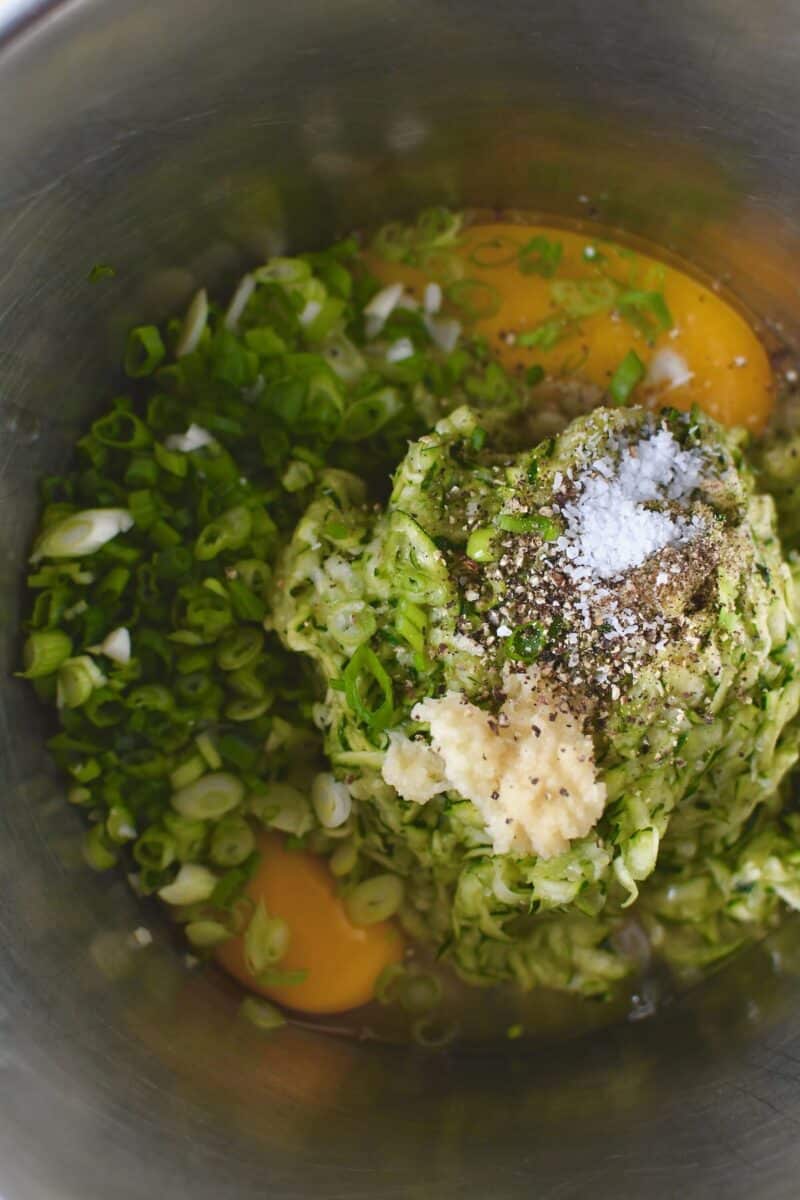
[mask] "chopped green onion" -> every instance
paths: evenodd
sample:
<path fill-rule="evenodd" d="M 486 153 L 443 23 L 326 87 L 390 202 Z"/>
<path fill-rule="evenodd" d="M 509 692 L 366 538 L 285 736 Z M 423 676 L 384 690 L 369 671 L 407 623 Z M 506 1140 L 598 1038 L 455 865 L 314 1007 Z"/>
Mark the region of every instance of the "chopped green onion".
<path fill-rule="evenodd" d="M 536 533 L 545 541 L 553 541 L 560 535 L 560 529 L 557 523 L 549 517 L 545 517 L 539 514 L 500 514 L 495 521 L 497 525 L 502 531 L 518 534 Z"/>
<path fill-rule="evenodd" d="M 68 767 L 68 771 L 79 784 L 84 784 L 92 781 L 98 778 L 102 772 L 102 768 L 96 758 L 88 758 L 79 763 L 73 764 Z"/>
<path fill-rule="evenodd" d="M 184 478 L 188 475 L 189 464 L 185 452 L 172 450 L 164 444 L 156 443 L 153 450 L 155 461 L 162 470 L 178 478 Z"/>
<path fill-rule="evenodd" d="M 244 797 L 244 786 L 239 778 L 224 772 L 217 772 L 206 775 L 174 793 L 171 799 L 172 806 L 182 815 L 203 820 L 216 819 L 240 805 Z"/>
<path fill-rule="evenodd" d="M 311 485 L 314 480 L 314 470 L 307 462 L 296 460 L 291 460 L 281 477 L 281 482 L 285 490 L 292 494 L 296 493 Z"/>
<path fill-rule="evenodd" d="M 234 614 L 241 621 L 262 621 L 266 614 L 266 605 L 261 595 L 256 595 L 240 580 L 234 578 L 227 581 L 226 587 Z"/>
<path fill-rule="evenodd" d="M 431 247 L 448 246 L 454 243 L 461 229 L 463 219 L 461 213 L 455 213 L 442 206 L 433 206 L 422 211 L 418 216 L 414 233 L 416 245 Z"/>
<path fill-rule="evenodd" d="M 423 1046 L 430 1049 L 436 1049 L 441 1048 L 453 1042 L 458 1033 L 458 1027 L 454 1024 L 443 1021 L 435 1016 L 429 1014 L 417 1019 L 412 1026 L 412 1036 L 414 1041 Z"/>
<path fill-rule="evenodd" d="M 239 697 L 232 699 L 225 707 L 225 715 L 230 721 L 243 722 L 255 720 L 264 715 L 270 709 L 273 697 L 268 695 L 258 699 Z"/>
<path fill-rule="evenodd" d="M 334 877 L 339 878 L 346 876 L 355 868 L 358 860 L 358 848 L 354 838 L 348 838 L 339 845 L 331 856 L 328 862 L 329 868 Z"/>
<path fill-rule="evenodd" d="M 547 631 L 537 621 L 526 625 L 518 627 L 506 642 L 506 652 L 509 658 L 526 663 L 531 663 L 538 659 L 548 640 Z"/>
<path fill-rule="evenodd" d="M 543 367 L 539 364 L 535 364 L 526 369 L 525 374 L 525 381 L 528 386 L 532 388 L 536 387 L 545 379 L 545 372 Z"/>
<path fill-rule="evenodd" d="M 336 829 L 348 820 L 352 807 L 352 800 L 346 784 L 335 779 L 332 774 L 325 772 L 315 776 L 311 790 L 311 798 L 314 809 L 321 825 L 326 829 Z"/>
<path fill-rule="evenodd" d="M 466 547 L 466 555 L 475 562 L 482 563 L 492 562 L 496 557 L 493 547 L 493 540 L 496 535 L 495 530 L 490 527 L 480 527 L 470 533 Z"/>
<path fill-rule="evenodd" d="M 98 263 L 93 265 L 88 274 L 87 278 L 90 283 L 96 283 L 106 279 L 110 279 L 116 277 L 116 269 L 111 265 L 102 263 Z"/>
<path fill-rule="evenodd" d="M 59 707 L 73 709 L 85 704 L 95 689 L 103 687 L 107 679 L 92 658 L 88 655 L 82 655 L 74 658 L 69 658 L 62 662 L 58 670 L 57 701 Z"/>
<path fill-rule="evenodd" d="M 176 855 L 176 847 L 174 838 L 167 832 L 155 826 L 151 826 L 142 833 L 135 844 L 133 850 L 134 857 L 141 867 L 152 869 L 164 870 L 174 862 Z"/>
<path fill-rule="evenodd" d="M 268 785 L 266 792 L 252 797 L 250 804 L 253 814 L 266 826 L 300 838 L 312 828 L 313 822 L 310 805 L 306 797 L 297 789 L 286 783 L 275 783 Z"/>
<path fill-rule="evenodd" d="M 68 803 L 78 806 L 84 806 L 92 802 L 93 798 L 92 792 L 87 788 L 76 784 L 67 791 L 67 799 Z"/>
<path fill-rule="evenodd" d="M 119 844 L 134 840 L 137 835 L 133 817 L 129 810 L 123 806 L 117 805 L 110 810 L 106 823 L 106 828 L 108 835 L 112 842 Z"/>
<path fill-rule="evenodd" d="M 31 555 L 31 561 L 35 562 L 42 558 L 72 558 L 94 553 L 120 533 L 129 531 L 133 525 L 133 518 L 125 508 L 101 508 L 85 510 L 71 515 L 50 526 L 38 540 Z"/>
<path fill-rule="evenodd" d="M 242 1017 L 260 1031 L 270 1033 L 286 1025 L 286 1019 L 277 1008 L 265 1000 L 250 996 L 243 1000 L 239 1010 Z"/>
<path fill-rule="evenodd" d="M 207 294 L 204 289 L 200 289 L 193 298 L 185 317 L 175 349 L 175 358 L 180 358 L 193 352 L 198 346 L 206 327 L 209 313 L 209 308 Z"/>
<path fill-rule="evenodd" d="M 535 273 L 547 278 L 553 277 L 561 261 L 563 254 L 563 243 L 557 240 L 552 240 L 543 235 L 536 235 L 518 250 L 517 259 L 520 271 L 525 274 Z"/>
<path fill-rule="evenodd" d="M 264 642 L 264 632 L 256 626 L 241 626 L 224 634 L 218 645 L 216 656 L 217 665 L 224 671 L 233 671 L 245 666 L 259 656 L 263 648 Z"/>
<path fill-rule="evenodd" d="M 476 452 L 480 452 L 484 448 L 488 434 L 484 428 L 477 426 L 472 432 L 470 436 L 470 448 Z"/>
<path fill-rule="evenodd" d="M 259 974 L 258 983 L 265 987 L 278 987 L 295 986 L 305 981 L 308 976 L 308 969 L 286 970 L 274 967 L 267 967 Z"/>
<path fill-rule="evenodd" d="M 570 324 L 565 318 L 552 318 L 543 322 L 534 328 L 516 335 L 516 345 L 523 348 L 529 348 L 538 347 L 545 350 L 553 348 L 570 330 Z"/>
<path fill-rule="evenodd" d="M 469 260 L 473 265 L 483 268 L 493 268 L 505 266 L 517 261 L 520 250 L 520 243 L 504 235 L 498 235 L 475 244 L 469 256 Z"/>
<path fill-rule="evenodd" d="M 261 598 L 265 596 L 271 580 L 271 570 L 268 564 L 258 559 L 248 559 L 237 562 L 233 569 L 235 574 L 244 586 Z"/>
<path fill-rule="evenodd" d="M 203 821 L 185 817 L 173 812 L 166 812 L 163 816 L 163 822 L 174 843 L 175 857 L 181 862 L 192 862 L 203 856 L 205 849 L 207 827 Z"/>
<path fill-rule="evenodd" d="M 662 292 L 656 291 L 644 291 L 632 289 L 619 293 L 617 304 L 620 314 L 640 331 L 651 345 L 657 336 L 673 328 L 673 319 Z"/>
<path fill-rule="evenodd" d="M 501 308 L 501 296 L 497 288 L 487 282 L 476 279 L 462 279 L 449 284 L 445 290 L 446 298 L 464 313 L 467 318 L 474 320 L 487 318 L 495 315 Z"/>
<path fill-rule="evenodd" d="M 199 864 L 185 863 L 180 868 L 173 882 L 158 889 L 158 896 L 168 904 L 178 906 L 193 904 L 206 900 L 212 895 L 218 878 L 207 868 Z"/>
<path fill-rule="evenodd" d="M 209 768 L 213 771 L 218 770 L 222 765 L 222 760 L 211 737 L 208 733 L 202 733 L 195 738 L 195 743 L 199 751 Z"/>
<path fill-rule="evenodd" d="M 387 920 L 394 916 L 402 904 L 404 892 L 402 880 L 398 876 L 386 873 L 374 876 L 357 885 L 345 899 L 345 906 L 349 917 L 354 924 L 366 926 Z"/>
<path fill-rule="evenodd" d="M 351 442 L 360 441 L 372 436 L 403 411 L 404 405 L 396 388 L 386 387 L 354 401 L 345 412 L 340 433 L 342 440 Z"/>
<path fill-rule="evenodd" d="M 230 817 L 221 821 L 213 832 L 209 851 L 211 859 L 216 865 L 227 868 L 238 866 L 250 857 L 255 848 L 255 837 L 252 830 L 245 820 L 239 817 Z"/>
<path fill-rule="evenodd" d="M 258 663 L 253 662 L 229 672 L 225 680 L 228 687 L 239 695 L 249 700 L 262 700 L 268 693 L 264 682 L 257 670 Z"/>
<path fill-rule="evenodd" d="M 258 283 L 278 282 L 284 285 L 296 285 L 311 280 L 312 273 L 310 265 L 302 259 L 285 257 L 274 257 L 265 265 L 256 269 L 252 274 Z"/>
<path fill-rule="evenodd" d="M 98 871 L 103 871 L 115 866 L 118 860 L 118 851 L 113 845 L 109 844 L 104 826 L 98 822 L 92 826 L 85 836 L 83 844 L 83 856 L 88 865 Z"/>
<path fill-rule="evenodd" d="M 107 728 L 121 723 L 128 715 L 126 706 L 115 691 L 108 687 L 100 687 L 94 689 L 85 701 L 83 708 L 83 714 L 96 728 Z"/>
<path fill-rule="evenodd" d="M 251 741 L 230 733 L 226 733 L 219 738 L 218 745 L 219 752 L 225 762 L 234 766 L 244 771 L 253 770 L 256 766 L 261 756 L 261 750 L 254 746 Z"/>
<path fill-rule="evenodd" d="M 550 283 L 550 291 L 553 301 L 570 319 L 579 319 L 610 311 L 614 306 L 618 293 L 616 285 L 609 279 L 602 278 L 591 280 L 556 280 Z"/>
<path fill-rule="evenodd" d="M 253 523 L 250 510 L 239 504 L 228 510 L 203 530 L 195 543 L 195 557 L 202 561 L 207 561 L 217 556 L 221 551 L 238 549 L 246 544 L 251 535 Z"/>
<path fill-rule="evenodd" d="M 644 364 L 635 351 L 631 350 L 626 355 L 616 369 L 612 377 L 609 388 L 610 395 L 613 403 L 618 406 L 626 404 L 634 390 L 644 377 L 646 372 Z"/>
<path fill-rule="evenodd" d="M 211 920 L 190 921 L 185 928 L 186 936 L 191 945 L 199 950 L 205 950 L 213 948 L 230 938 L 231 934 L 224 924 Z"/>
<path fill-rule="evenodd" d="M 133 709 L 141 708 L 164 712 L 168 712 L 175 707 L 174 699 L 168 689 L 158 684 L 145 684 L 135 688 L 128 694 L 127 703 Z"/>
<path fill-rule="evenodd" d="M 152 374 L 165 358 L 166 350 L 160 332 L 154 325 L 136 327 L 129 332 L 123 364 L 126 373 L 133 378 L 141 378 Z"/>
<path fill-rule="evenodd" d="M 131 579 L 131 572 L 128 568 L 121 566 L 115 566 L 99 582 L 95 595 L 96 600 L 104 607 L 111 608 L 119 601 Z"/>
<path fill-rule="evenodd" d="M 395 1003 L 396 997 L 396 987 L 406 974 L 406 968 L 403 964 L 395 962 L 384 967 L 376 981 L 374 991 L 374 997 L 381 1005 L 387 1005 Z"/>
<path fill-rule="evenodd" d="M 23 647 L 23 659 L 24 671 L 20 674 L 29 679 L 37 679 L 53 674 L 72 653 L 72 642 L 67 634 L 59 630 L 35 631 L 26 640 Z"/>
<path fill-rule="evenodd" d="M 131 655 L 131 640 L 129 630 L 125 627 L 118 627 L 110 632 L 104 639 L 100 646 L 100 652 L 117 664 L 124 665 L 130 661 Z"/>
<path fill-rule="evenodd" d="M 371 249 L 380 257 L 387 261 L 401 261 L 406 260 L 410 253 L 414 231 L 396 221 L 384 225 L 374 236 Z"/>
<path fill-rule="evenodd" d="M 206 773 L 207 765 L 203 757 L 198 754 L 193 756 L 171 772 L 169 777 L 172 787 L 177 790 L 188 786 L 200 778 Z"/>
<path fill-rule="evenodd" d="M 405 972 L 396 985 L 396 996 L 397 1000 L 406 1013 L 412 1016 L 419 1016 L 431 1012 L 440 1002 L 442 995 L 442 985 L 440 980 L 435 976 L 426 972 Z"/>
<path fill-rule="evenodd" d="M 225 328 L 235 331 L 248 303 L 256 288 L 256 278 L 250 274 L 246 274 L 240 281 L 226 311 L 224 322 Z"/>
<path fill-rule="evenodd" d="M 106 416 L 99 419 L 92 425 L 92 434 L 100 443 L 111 447 L 130 451 L 149 446 L 153 440 L 152 435 L 146 425 L 130 411 L 115 409 Z"/>
<path fill-rule="evenodd" d="M 290 938 L 288 925 L 282 918 L 269 915 L 262 901 L 258 901 L 244 936 L 244 950 L 247 967 L 251 974 L 258 978 L 264 971 L 280 962 L 288 950 Z"/>

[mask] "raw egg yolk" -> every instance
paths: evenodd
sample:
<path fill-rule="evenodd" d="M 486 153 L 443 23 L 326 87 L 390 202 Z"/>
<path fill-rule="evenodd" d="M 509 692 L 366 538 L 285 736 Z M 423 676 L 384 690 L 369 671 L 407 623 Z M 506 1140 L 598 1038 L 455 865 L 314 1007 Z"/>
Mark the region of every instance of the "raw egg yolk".
<path fill-rule="evenodd" d="M 712 290 L 676 268 L 601 238 L 545 226 L 496 223 L 469 227 L 454 248 L 461 279 L 477 281 L 476 299 L 485 305 L 487 295 L 493 297 L 492 312 L 464 321 L 470 330 L 487 337 L 497 359 L 511 372 L 538 364 L 551 376 L 575 377 L 606 390 L 619 364 L 633 349 L 647 369 L 658 352 L 670 351 L 670 362 L 680 364 L 667 381 L 642 381 L 633 401 L 688 410 L 695 404 L 723 424 L 743 426 L 757 433 L 765 428 L 773 406 L 773 380 L 766 351 L 743 316 Z M 605 281 L 632 292 L 660 292 L 672 318 L 672 329 L 659 331 L 652 340 L 610 306 L 568 323 L 551 346 L 521 347 L 515 340 L 519 334 L 560 318 L 552 284 L 565 281 Z M 383 282 L 403 281 L 420 297 L 425 283 L 436 278 L 435 266 L 429 273 L 367 256 L 371 270 Z M 537 238 L 561 245 L 561 258 L 553 264 L 544 263 L 544 274 L 521 271 L 517 252 Z M 437 280 L 453 300 L 452 313 L 458 316 L 457 281 Z"/>
<path fill-rule="evenodd" d="M 242 935 L 228 940 L 215 953 L 218 963 L 246 987 L 288 1007 L 308 1013 L 338 1013 L 361 1006 L 373 999 L 376 981 L 385 967 L 402 959 L 405 946 L 401 932 L 389 921 L 362 927 L 350 922 L 343 902 L 336 893 L 334 880 L 322 859 L 307 852 L 286 849 L 282 837 L 264 834 L 259 840 L 260 863 L 245 892 L 257 904 L 261 900 L 269 914 L 283 918 L 291 931 L 289 947 L 278 968 L 283 971 L 306 970 L 307 974 L 302 982 L 277 986 L 262 986 L 247 968 Z"/>

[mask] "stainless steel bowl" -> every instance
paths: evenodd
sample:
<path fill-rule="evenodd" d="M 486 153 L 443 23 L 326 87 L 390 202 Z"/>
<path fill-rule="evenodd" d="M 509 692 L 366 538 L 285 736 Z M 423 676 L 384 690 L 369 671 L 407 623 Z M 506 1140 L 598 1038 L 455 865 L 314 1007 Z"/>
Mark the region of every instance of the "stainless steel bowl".
<path fill-rule="evenodd" d="M 120 881 L 96 878 L 81 866 L 76 846 L 80 820 L 64 806 L 42 750 L 42 720 L 25 687 L 12 679 L 26 542 L 32 530 L 37 476 L 62 464 L 79 423 L 109 391 L 125 325 L 180 303 L 199 280 L 224 283 L 244 265 L 278 247 L 323 244 L 339 231 L 431 202 L 516 206 L 602 221 L 669 246 L 732 286 L 791 342 L 798 335 L 800 245 L 800 26 L 793 0 L 682 0 L 670 5 L 643 0 L 293 0 L 114 0 L 35 5 L 18 0 L 2 9 L 6 40 L 0 55 L 0 556 L 2 660 L 0 866 L 0 1191 L 6 1200 L 298 1199 L 419 1200 L 430 1197 L 640 1198 L 794 1198 L 800 1169 L 800 939 L 797 921 L 653 1019 L 550 1047 L 464 1050 L 440 1057 L 292 1031 L 266 1042 L 235 1022 L 236 990 L 220 978 L 188 971 L 154 910 L 143 914 Z M 115 279 L 90 285 L 86 274 L 98 260 L 117 267 Z M 144 923 L 156 933 L 152 948 L 135 948 L 129 933 Z"/>

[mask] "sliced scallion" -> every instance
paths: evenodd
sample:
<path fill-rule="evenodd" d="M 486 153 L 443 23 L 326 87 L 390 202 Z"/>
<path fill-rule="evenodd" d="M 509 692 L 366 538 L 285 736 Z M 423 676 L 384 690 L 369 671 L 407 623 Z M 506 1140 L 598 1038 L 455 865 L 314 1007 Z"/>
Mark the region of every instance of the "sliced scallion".
<path fill-rule="evenodd" d="M 100 871 L 108 870 L 118 862 L 118 850 L 110 843 L 103 825 L 98 823 L 91 826 L 84 838 L 83 847 L 84 858 L 88 865 L 94 869 Z"/>
<path fill-rule="evenodd" d="M 35 562 L 42 558 L 74 558 L 94 553 L 122 532 L 126 532 L 133 527 L 133 518 L 128 510 L 120 508 L 98 508 L 75 513 L 51 525 L 38 540 L 31 555 L 31 561 Z"/>
<path fill-rule="evenodd" d="M 358 860 L 358 847 L 354 838 L 348 838 L 337 847 L 328 861 L 329 869 L 336 878 L 341 878 L 349 874 L 356 867 Z"/>
<path fill-rule="evenodd" d="M 69 636 L 60 629 L 35 631 L 26 640 L 23 647 L 23 676 L 29 679 L 43 678 L 54 673 L 72 653 L 72 642 Z"/>
<path fill-rule="evenodd" d="M 187 939 L 193 947 L 199 950 L 207 950 L 215 947 L 227 940 L 231 935 L 226 926 L 216 921 L 209 920 L 190 921 L 185 927 L 185 932 Z"/>
<path fill-rule="evenodd" d="M 314 809 L 322 826 L 327 829 L 336 829 L 345 823 L 350 815 L 352 804 L 350 793 L 345 783 L 336 779 L 332 774 L 325 772 L 315 776 L 311 790 L 311 798 Z"/>
<path fill-rule="evenodd" d="M 58 669 L 57 702 L 59 707 L 71 709 L 81 707 L 89 698 L 95 689 L 103 687 L 107 678 L 89 655 L 82 655 L 64 660 Z"/>
<path fill-rule="evenodd" d="M 264 793 L 257 794 L 250 799 L 250 807 L 255 816 L 265 825 L 296 837 L 301 837 L 312 828 L 313 822 L 309 801 L 302 792 L 286 783 L 275 783 L 270 785 Z"/>
<path fill-rule="evenodd" d="M 172 787 L 177 790 L 187 787 L 197 781 L 206 773 L 207 767 L 205 760 L 200 754 L 196 754 L 178 766 L 171 772 L 169 777 Z"/>
<path fill-rule="evenodd" d="M 545 541 L 553 541 L 559 536 L 560 530 L 558 524 L 551 518 L 535 513 L 531 514 L 502 514 L 497 517 L 496 522 L 498 528 L 506 532 L 517 534 L 524 534 L 533 533 L 537 534 Z"/>
<path fill-rule="evenodd" d="M 352 922 L 357 925 L 369 925 L 387 920 L 394 916 L 402 904 L 404 892 L 402 880 L 398 876 L 386 873 L 371 877 L 357 885 L 345 900 L 345 907 Z"/>
<path fill-rule="evenodd" d="M 255 850 L 255 837 L 251 828 L 245 820 L 236 816 L 223 819 L 213 832 L 210 847 L 210 857 L 215 864 L 221 867 L 229 868 L 241 865 Z"/>
<path fill-rule="evenodd" d="M 644 377 L 646 372 L 645 365 L 634 350 L 630 350 L 622 360 L 614 372 L 609 387 L 609 391 L 612 402 L 618 406 L 625 405 L 635 389 Z"/>
<path fill-rule="evenodd" d="M 201 864 L 185 863 L 180 868 L 174 880 L 169 884 L 158 889 L 158 896 L 168 904 L 178 906 L 193 904 L 206 900 L 212 895 L 217 882 L 217 876 Z"/>
<path fill-rule="evenodd" d="M 239 1010 L 242 1017 L 258 1030 L 267 1033 L 271 1033 L 286 1025 L 286 1019 L 276 1007 L 265 1000 L 250 996 L 243 1000 Z"/>
<path fill-rule="evenodd" d="M 216 819 L 240 805 L 244 797 L 244 786 L 240 779 L 226 772 L 215 772 L 206 775 L 174 793 L 171 802 L 176 811 L 182 815 L 203 820 Z"/>
<path fill-rule="evenodd" d="M 517 261 L 521 247 L 518 241 L 504 235 L 497 235 L 477 243 L 472 249 L 469 256 L 469 260 L 473 265 L 483 268 L 495 268 L 509 265 Z"/>
<path fill-rule="evenodd" d="M 501 308 L 501 298 L 499 290 L 491 284 L 483 280 L 466 278 L 450 283 L 445 291 L 447 299 L 464 313 L 466 317 L 472 320 L 484 319 L 495 315 Z"/>
<path fill-rule="evenodd" d="M 289 947 L 290 935 L 288 925 L 282 918 L 268 914 L 263 901 L 259 901 L 248 924 L 244 938 L 244 950 L 248 971 L 257 978 L 267 969 L 278 964 L 285 955 Z"/>
<path fill-rule="evenodd" d="M 197 349 L 207 324 L 209 312 L 208 298 L 205 289 L 200 289 L 193 298 L 187 311 L 175 349 L 175 356 L 179 359 L 193 352 Z"/>
<path fill-rule="evenodd" d="M 166 350 L 159 330 L 153 325 L 135 327 L 129 334 L 124 359 L 124 370 L 131 378 L 141 378 L 152 374 L 165 358 Z"/>

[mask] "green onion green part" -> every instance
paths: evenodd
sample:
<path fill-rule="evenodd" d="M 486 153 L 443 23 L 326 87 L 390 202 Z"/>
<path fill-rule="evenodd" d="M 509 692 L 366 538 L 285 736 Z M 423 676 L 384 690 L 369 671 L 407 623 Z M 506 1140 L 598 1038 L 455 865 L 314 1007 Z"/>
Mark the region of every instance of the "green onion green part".
<path fill-rule="evenodd" d="M 645 376 L 646 369 L 644 364 L 635 351 L 631 350 L 625 356 L 613 374 L 609 387 L 609 391 L 612 402 L 618 407 L 626 404 L 637 386 Z"/>

